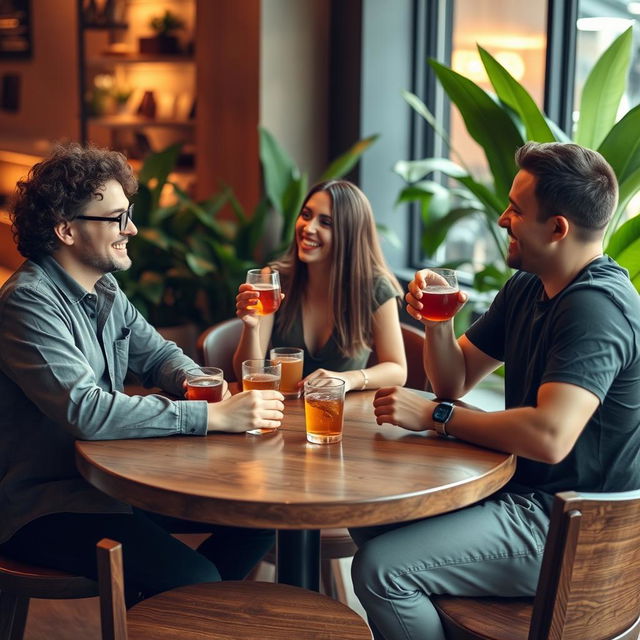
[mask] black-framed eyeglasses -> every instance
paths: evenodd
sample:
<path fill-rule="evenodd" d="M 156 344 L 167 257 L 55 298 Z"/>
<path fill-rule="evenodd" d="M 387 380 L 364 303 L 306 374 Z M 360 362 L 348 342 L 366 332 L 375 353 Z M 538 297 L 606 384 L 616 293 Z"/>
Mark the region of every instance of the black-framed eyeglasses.
<path fill-rule="evenodd" d="M 116 222 L 118 223 L 120 232 L 124 232 L 129 222 L 133 217 L 134 203 L 130 203 L 126 211 L 125 211 L 118 216 L 113 217 L 97 216 L 88 216 L 84 215 L 80 216 L 76 216 L 76 219 L 95 221 Z"/>

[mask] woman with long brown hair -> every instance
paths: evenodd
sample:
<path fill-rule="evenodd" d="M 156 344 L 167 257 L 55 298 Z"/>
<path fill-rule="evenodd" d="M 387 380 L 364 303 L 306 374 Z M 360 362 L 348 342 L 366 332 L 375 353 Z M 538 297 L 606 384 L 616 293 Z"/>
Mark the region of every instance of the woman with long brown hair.
<path fill-rule="evenodd" d="M 256 291 L 249 284 L 241 284 L 237 298 L 237 314 L 244 322 L 241 338 L 234 356 L 234 367 L 239 378 L 242 360 L 264 358 L 270 343 L 273 347 L 298 347 L 304 349 L 304 374 L 307 380 L 321 375 L 344 378 L 346 390 L 358 390 L 405 384 L 407 370 L 398 312 L 398 298 L 403 291 L 386 264 L 381 250 L 369 201 L 358 187 L 345 180 L 332 180 L 315 185 L 306 196 L 295 225 L 295 240 L 283 257 L 271 266 L 280 273 L 284 297 L 280 308 L 274 315 L 256 316 Z M 372 350 L 375 363 L 368 366 Z"/>

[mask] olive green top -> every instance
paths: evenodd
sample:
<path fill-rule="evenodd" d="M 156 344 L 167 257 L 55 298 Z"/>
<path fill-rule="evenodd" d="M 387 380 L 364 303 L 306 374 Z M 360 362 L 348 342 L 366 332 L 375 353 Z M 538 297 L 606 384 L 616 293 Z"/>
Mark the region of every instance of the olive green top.
<path fill-rule="evenodd" d="M 303 376 L 307 376 L 318 368 L 323 368 L 334 371 L 345 371 L 362 369 L 366 367 L 371 352 L 369 348 L 362 349 L 354 356 L 348 357 L 341 353 L 337 341 L 337 336 L 335 330 L 325 344 L 314 354 L 309 351 L 304 341 L 302 317 L 302 311 L 300 307 L 297 316 L 290 329 L 286 332 L 282 332 L 278 326 L 277 319 L 273 330 L 271 342 L 273 347 L 296 347 L 304 349 L 304 361 Z M 374 294 L 371 312 L 373 313 L 388 300 L 398 295 L 386 277 L 377 277 L 374 284 Z"/>

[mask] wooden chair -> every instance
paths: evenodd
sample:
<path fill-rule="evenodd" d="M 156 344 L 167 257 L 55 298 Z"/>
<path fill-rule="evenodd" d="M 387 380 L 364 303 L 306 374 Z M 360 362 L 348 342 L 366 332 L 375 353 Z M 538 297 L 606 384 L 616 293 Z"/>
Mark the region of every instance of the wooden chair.
<path fill-rule="evenodd" d="M 98 595 L 98 586 L 96 582 L 85 577 L 15 561 L 0 554 L 0 640 L 23 640 L 30 599 L 34 598 L 49 599 L 70 599 L 94 597 Z"/>
<path fill-rule="evenodd" d="M 439 612 L 449 640 L 637 640 L 640 625 L 640 490 L 622 493 L 598 494 L 560 493 L 556 495 L 535 598 L 475 598 L 440 596 L 432 599 Z"/>
<path fill-rule="evenodd" d="M 260 582 L 238 581 L 199 584 L 173 589 L 145 600 L 125 612 L 121 544 L 104 538 L 97 546 L 100 593 L 102 640 L 178 640 L 272 640 L 286 638 L 301 640 L 317 640 L 336 637 L 345 640 L 370 640 L 371 634 L 365 622 L 356 613 L 340 603 L 320 594 L 292 586 Z"/>

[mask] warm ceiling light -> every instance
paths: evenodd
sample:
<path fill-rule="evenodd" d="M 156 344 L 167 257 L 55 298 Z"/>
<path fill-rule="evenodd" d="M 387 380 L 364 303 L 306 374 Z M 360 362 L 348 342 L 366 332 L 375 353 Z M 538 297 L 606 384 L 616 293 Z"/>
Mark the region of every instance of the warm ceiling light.
<path fill-rule="evenodd" d="M 478 53 L 473 50 L 459 49 L 453 51 L 452 58 L 452 69 L 476 83 L 485 83 L 489 81 L 484 67 Z M 500 51 L 494 54 L 495 59 L 518 81 L 523 77 L 525 70 L 525 66 L 524 61 L 518 53 L 511 51 Z"/>
<path fill-rule="evenodd" d="M 524 75 L 525 69 L 524 61 L 521 55 L 513 51 L 500 51 L 495 54 L 496 59 L 517 81 L 521 80 Z"/>
<path fill-rule="evenodd" d="M 577 29 L 581 31 L 605 31 L 621 33 L 623 31 L 634 24 L 635 20 L 622 18 L 610 17 L 591 17 L 587 18 L 579 18 L 577 21 Z"/>

